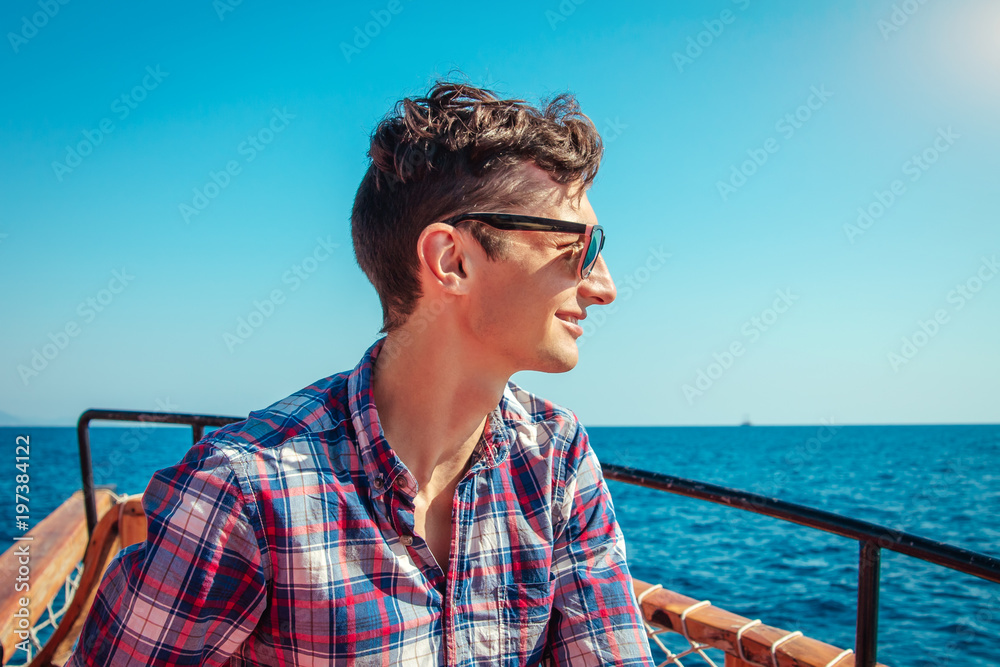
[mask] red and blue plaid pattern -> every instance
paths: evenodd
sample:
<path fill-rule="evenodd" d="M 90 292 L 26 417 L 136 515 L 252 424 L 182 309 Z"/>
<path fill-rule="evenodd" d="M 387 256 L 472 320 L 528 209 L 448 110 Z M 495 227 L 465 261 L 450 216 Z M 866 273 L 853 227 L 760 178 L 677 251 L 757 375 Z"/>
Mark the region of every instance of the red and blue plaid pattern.
<path fill-rule="evenodd" d="M 108 568 L 69 665 L 540 665 L 653 665 L 626 563 L 624 542 L 599 465 L 576 415 L 510 384 L 490 417 L 469 471 L 455 490 L 450 568 L 443 573 L 425 542 L 414 532 L 413 503 L 417 483 L 383 437 L 372 396 L 370 375 L 382 341 L 373 345 L 354 371 L 328 377 L 241 421 L 208 434 L 175 465 L 155 473 L 142 499 L 148 522 L 147 541 L 122 550 Z"/>

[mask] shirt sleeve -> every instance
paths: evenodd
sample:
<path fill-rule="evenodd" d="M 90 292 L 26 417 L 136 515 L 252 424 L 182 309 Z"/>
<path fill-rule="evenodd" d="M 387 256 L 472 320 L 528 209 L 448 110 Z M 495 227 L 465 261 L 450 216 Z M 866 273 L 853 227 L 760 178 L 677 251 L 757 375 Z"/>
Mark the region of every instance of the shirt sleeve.
<path fill-rule="evenodd" d="M 563 521 L 555 537 L 552 568 L 554 592 L 552 617 L 550 621 L 549 648 L 554 664 L 578 666 L 606 665 L 625 666 L 641 665 L 652 667 L 653 663 L 641 613 L 633 592 L 631 576 L 627 567 L 624 539 L 615 517 L 613 505 L 597 458 L 591 448 L 585 430 L 579 427 L 567 453 L 568 472 L 557 507 Z"/>
<path fill-rule="evenodd" d="M 73 667 L 96 665 L 223 665 L 255 627 L 265 608 L 267 579 L 262 554 L 251 520 L 257 506 L 247 504 L 229 459 L 214 446 L 198 444 L 177 465 L 158 471 L 149 482 L 142 501 L 147 520 L 147 540 L 120 551 L 109 564 L 74 651 L 66 665 Z"/>

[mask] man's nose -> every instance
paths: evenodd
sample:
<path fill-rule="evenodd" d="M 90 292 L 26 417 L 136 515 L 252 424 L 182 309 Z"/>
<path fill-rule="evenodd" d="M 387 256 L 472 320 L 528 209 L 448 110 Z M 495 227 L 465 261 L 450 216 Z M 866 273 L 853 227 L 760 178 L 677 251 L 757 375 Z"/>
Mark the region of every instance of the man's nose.
<path fill-rule="evenodd" d="M 614 301 L 617 295 L 616 287 L 602 255 L 600 255 L 589 276 L 580 283 L 579 294 L 591 300 L 596 304 L 607 305 Z"/>

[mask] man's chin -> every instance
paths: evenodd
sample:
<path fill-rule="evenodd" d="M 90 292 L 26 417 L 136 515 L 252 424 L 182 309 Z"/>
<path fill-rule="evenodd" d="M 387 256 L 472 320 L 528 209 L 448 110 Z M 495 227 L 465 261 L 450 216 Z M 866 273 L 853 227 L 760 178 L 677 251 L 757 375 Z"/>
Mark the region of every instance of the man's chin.
<path fill-rule="evenodd" d="M 557 349 L 546 350 L 547 354 L 543 354 L 536 368 L 531 369 L 549 373 L 564 373 L 570 371 L 578 364 L 579 358 L 579 351 L 575 341 L 567 345 L 561 346 Z"/>

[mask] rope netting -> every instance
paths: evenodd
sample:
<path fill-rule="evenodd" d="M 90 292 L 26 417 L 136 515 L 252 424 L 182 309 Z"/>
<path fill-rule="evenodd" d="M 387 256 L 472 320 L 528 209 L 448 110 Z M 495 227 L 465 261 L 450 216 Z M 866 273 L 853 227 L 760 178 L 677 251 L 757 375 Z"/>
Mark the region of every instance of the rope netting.
<path fill-rule="evenodd" d="M 45 611 L 28 631 L 28 639 L 17 644 L 17 648 L 11 660 L 5 663 L 3 667 L 23 667 L 32 661 L 58 627 L 60 622 L 71 604 L 79 587 L 85 567 L 85 561 L 81 559 L 67 576 L 61 589 L 48 603 Z M 112 497 L 112 512 L 116 506 L 120 522 L 125 507 L 124 503 L 137 494 L 119 494 L 110 489 L 101 489 Z"/>
<path fill-rule="evenodd" d="M 656 627 L 650 624 L 645 618 L 644 623 L 647 634 L 651 641 L 651 647 L 657 646 L 666 658 L 656 667 L 668 667 L 672 665 L 684 667 L 683 658 L 700 658 L 698 664 L 706 664 L 712 667 L 721 667 L 706 651 L 711 651 L 719 662 L 724 664 L 726 653 L 720 649 L 693 640 L 688 632 L 687 619 L 689 614 L 697 610 L 711 605 L 710 600 L 703 600 L 690 605 L 680 613 L 680 632 L 672 628 Z M 782 645 L 804 635 L 801 631 L 793 631 L 774 641 L 770 647 L 771 667 L 779 667 L 777 649 Z M 752 664 L 745 654 L 742 641 L 743 635 L 747 630 L 762 623 L 759 618 L 745 623 L 737 632 L 735 643 L 738 649 L 737 657 L 748 664 Z M 664 643 L 662 637 L 683 638 L 687 643 L 687 648 L 680 648 L 676 653 Z M 843 651 L 825 665 L 825 667 L 836 667 L 848 656 L 853 654 L 853 650 L 849 649 Z M 637 597 L 640 607 L 645 598 L 654 592 L 663 589 L 663 585 L 657 584 L 649 587 Z"/>
<path fill-rule="evenodd" d="M 12 661 L 5 663 L 7 667 L 19 667 L 29 664 L 34 657 L 43 647 L 47 639 L 55 630 L 71 603 L 79 586 L 84 569 L 84 564 L 81 560 L 66 578 L 61 592 L 56 594 L 48 603 L 45 611 L 28 631 L 28 639 L 18 644 Z M 23 656 L 23 662 L 16 661 Z"/>
<path fill-rule="evenodd" d="M 644 623 L 647 634 L 651 641 L 662 651 L 666 658 L 663 662 L 658 663 L 657 667 L 666 667 L 670 665 L 685 666 L 681 659 L 690 656 L 696 656 L 702 660 L 699 664 L 703 663 L 715 667 L 720 667 L 705 651 L 710 649 L 718 653 L 723 652 L 692 640 L 687 630 L 687 615 L 694 610 L 712 604 L 707 600 L 703 600 L 684 610 L 681 615 L 681 624 L 682 632 L 678 633 L 672 629 L 664 628 L 656 628 L 644 619 Z M 689 647 L 675 654 L 661 639 L 661 635 L 683 636 Z M 661 584 L 655 584 L 638 596 L 640 606 L 645 598 L 650 594 L 663 588 Z"/>

